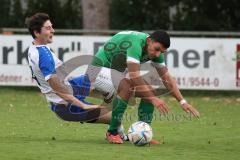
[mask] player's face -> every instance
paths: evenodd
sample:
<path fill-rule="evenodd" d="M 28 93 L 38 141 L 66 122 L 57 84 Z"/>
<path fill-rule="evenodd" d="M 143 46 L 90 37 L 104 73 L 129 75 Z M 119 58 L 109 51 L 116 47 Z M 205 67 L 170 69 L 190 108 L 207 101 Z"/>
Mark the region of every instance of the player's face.
<path fill-rule="evenodd" d="M 39 34 L 38 32 L 36 35 L 38 42 L 42 43 L 40 44 L 45 44 L 52 43 L 53 39 L 54 30 L 52 24 L 50 20 L 47 20 L 43 25 Z"/>
<path fill-rule="evenodd" d="M 157 42 L 156 42 L 153 40 L 149 38 L 147 40 L 147 48 L 146 48 L 149 58 L 152 59 L 160 56 L 160 54 L 161 54 L 167 51 L 167 50 L 161 43 Z"/>

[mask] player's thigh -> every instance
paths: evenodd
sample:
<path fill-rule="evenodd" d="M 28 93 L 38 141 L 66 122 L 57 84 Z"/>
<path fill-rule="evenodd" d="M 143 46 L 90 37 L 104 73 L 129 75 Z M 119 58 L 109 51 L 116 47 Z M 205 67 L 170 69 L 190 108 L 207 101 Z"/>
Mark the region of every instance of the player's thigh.
<path fill-rule="evenodd" d="M 78 122 L 84 122 L 93 123 L 98 121 L 99 119 L 100 118 L 109 112 L 111 111 L 106 110 L 102 111 L 103 109 L 101 108 L 86 110 L 80 110 L 76 107 L 78 106 L 71 106 L 57 105 L 55 108 L 55 112 L 57 116 L 61 119 L 65 121 Z"/>

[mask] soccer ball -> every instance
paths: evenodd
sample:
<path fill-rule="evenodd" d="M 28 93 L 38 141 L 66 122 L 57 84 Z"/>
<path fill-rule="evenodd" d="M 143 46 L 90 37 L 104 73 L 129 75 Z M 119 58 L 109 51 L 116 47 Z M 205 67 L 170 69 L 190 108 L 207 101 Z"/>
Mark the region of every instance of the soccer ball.
<path fill-rule="evenodd" d="M 149 143 L 152 139 L 153 135 L 151 126 L 148 124 L 142 121 L 140 121 L 133 123 L 129 128 L 128 133 L 128 137 L 130 142 L 134 144 L 134 145 L 141 146 L 148 144 L 149 144 Z"/>

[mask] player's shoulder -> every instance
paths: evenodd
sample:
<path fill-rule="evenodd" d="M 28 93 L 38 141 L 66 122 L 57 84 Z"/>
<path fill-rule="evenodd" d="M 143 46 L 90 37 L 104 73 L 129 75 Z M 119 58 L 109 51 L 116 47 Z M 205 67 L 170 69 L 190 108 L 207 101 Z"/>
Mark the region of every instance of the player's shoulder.
<path fill-rule="evenodd" d="M 115 35 L 121 36 L 125 36 L 131 38 L 145 38 L 149 36 L 149 34 L 143 32 L 135 31 L 122 31 L 118 33 Z"/>
<path fill-rule="evenodd" d="M 142 46 L 140 47 L 144 46 L 146 41 L 147 37 L 149 37 L 149 34 L 143 32 L 133 31 L 121 31 L 123 32 L 119 32 L 118 35 L 121 36 L 122 36 L 122 38 L 118 38 L 122 41 L 126 41 L 131 43 L 132 45 L 132 47 L 137 46 Z"/>
<path fill-rule="evenodd" d="M 45 53 L 50 52 L 50 48 L 46 45 L 31 45 L 29 48 L 28 52 L 32 54 L 34 54 Z"/>
<path fill-rule="evenodd" d="M 35 46 L 39 54 L 44 54 L 52 52 L 51 51 L 49 47 L 50 46 L 44 45 L 37 45 Z"/>
<path fill-rule="evenodd" d="M 31 45 L 28 50 L 28 56 L 31 60 L 36 61 L 38 61 L 41 56 L 42 58 L 42 56 L 47 54 L 51 52 L 49 47 L 46 45 Z"/>

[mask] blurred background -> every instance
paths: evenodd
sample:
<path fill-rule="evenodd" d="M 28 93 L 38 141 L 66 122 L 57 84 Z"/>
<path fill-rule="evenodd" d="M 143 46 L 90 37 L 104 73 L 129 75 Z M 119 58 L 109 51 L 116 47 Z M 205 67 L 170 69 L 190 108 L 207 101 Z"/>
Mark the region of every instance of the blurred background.
<path fill-rule="evenodd" d="M 25 17 L 29 16 L 37 12 L 45 12 L 49 14 L 52 19 L 55 28 L 60 29 L 87 29 L 110 30 L 125 30 L 129 29 L 134 30 L 149 30 L 162 29 L 172 31 L 239 31 L 240 25 L 240 3 L 236 0 L 213 0 L 209 1 L 205 0 L 1 0 L 0 11 L 1 19 L 0 24 L 0 28 L 24 28 L 24 23 Z"/>
<path fill-rule="evenodd" d="M 29 72 L 27 64 L 27 48 L 32 40 L 25 25 L 25 18 L 39 12 L 44 12 L 49 14 L 54 27 L 56 36 L 51 46 L 57 55 L 61 60 L 66 61 L 77 55 L 92 55 L 114 34 L 122 30 L 130 30 L 143 31 L 149 33 L 155 30 L 160 29 L 166 30 L 171 35 L 171 46 L 166 55 L 166 62 L 171 72 L 176 78 L 181 89 L 200 89 L 223 90 L 239 90 L 240 86 L 240 45 L 239 40 L 240 34 L 239 30 L 240 26 L 240 3 L 236 0 L 162 0 L 1 0 L 0 11 L 1 18 L 0 25 L 0 74 L 0 85 L 34 85 L 29 77 Z"/>
<path fill-rule="evenodd" d="M 0 0 L 0 118 L 0 159 L 15 160 L 37 160 L 41 159 L 46 160 L 86 159 L 103 160 L 143 159 L 160 160 L 212 159 L 216 160 L 227 159 L 239 159 L 240 137 L 239 119 L 240 106 L 240 0 Z M 93 56 L 102 45 L 114 34 L 122 30 L 135 30 L 150 33 L 154 30 L 161 29 L 166 30 L 171 36 L 171 46 L 166 53 L 166 63 L 170 72 L 175 78 L 182 93 L 187 100 L 201 112 L 201 119 L 195 119 L 190 115 L 183 112 L 178 102 L 168 94 L 158 96 L 165 101 L 171 110 L 171 114 L 164 116 L 155 112 L 152 125 L 155 139 L 163 141 L 162 145 L 137 148 L 127 142 L 122 145 L 113 146 L 107 143 L 104 138 L 107 126 L 101 125 L 82 124 L 63 121 L 57 118 L 49 108 L 48 103 L 37 87 L 32 77 L 27 61 L 29 44 L 30 46 L 33 40 L 24 24 L 25 18 L 38 12 L 44 12 L 49 14 L 55 30 L 54 42 L 50 46 L 59 59 L 65 62 L 77 56 Z M 137 105 L 133 106 L 131 104 L 123 121 L 126 131 L 130 124 L 137 120 Z M 93 97 L 88 97 L 89 102 L 102 104 L 104 100 Z M 83 73 L 88 63 L 78 61 Z M 76 75 L 81 74 L 78 69 Z"/>

